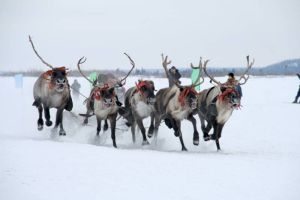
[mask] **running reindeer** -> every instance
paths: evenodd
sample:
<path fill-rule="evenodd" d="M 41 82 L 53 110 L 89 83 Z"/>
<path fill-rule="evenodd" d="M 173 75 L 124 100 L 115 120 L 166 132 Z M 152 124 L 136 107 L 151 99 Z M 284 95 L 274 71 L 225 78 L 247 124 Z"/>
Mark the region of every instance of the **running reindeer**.
<path fill-rule="evenodd" d="M 150 116 L 151 118 L 151 123 L 148 132 L 150 134 L 152 134 L 154 129 L 154 105 L 155 99 L 154 90 L 155 92 L 154 82 L 150 80 L 139 80 L 135 87 L 132 87 L 127 90 L 125 94 L 125 107 L 119 110 L 121 115 L 128 120 L 127 125 L 131 126 L 132 138 L 134 144 L 135 142 L 135 134 L 136 126 L 137 124 L 142 133 L 143 139 L 142 145 L 150 144 L 149 143 L 146 136 L 146 132 L 145 128 L 143 124 L 143 119 L 144 119 Z"/>
<path fill-rule="evenodd" d="M 204 78 L 200 75 L 203 73 L 199 73 L 195 83 L 187 86 L 182 86 L 176 83 L 170 88 L 164 88 L 159 90 L 156 95 L 156 100 L 154 105 L 155 109 L 155 122 L 154 133 L 156 138 L 161 120 L 164 120 L 166 125 L 170 128 L 173 128 L 175 136 L 179 137 L 183 151 L 187 150 L 184 144 L 182 136 L 181 127 L 181 121 L 185 118 L 192 122 L 194 130 L 193 137 L 193 144 L 198 146 L 199 142 L 199 134 L 196 127 L 196 120 L 193 116 L 193 112 L 197 107 L 197 93 L 194 88 L 195 86 L 204 82 Z M 172 62 L 168 60 L 168 56 L 164 57 L 162 54 L 162 64 L 165 69 L 168 67 L 166 66 Z M 202 58 L 200 61 L 198 68 L 202 71 Z M 148 133 L 148 137 L 152 137 L 152 132 Z M 204 63 L 204 67 L 207 65 L 208 59 Z M 191 63 L 191 67 L 194 68 L 192 64 Z M 203 79 L 200 81 L 200 77 Z"/>
<path fill-rule="evenodd" d="M 113 147 L 117 148 L 115 137 L 116 123 L 118 112 L 119 107 L 117 98 L 115 90 L 116 85 L 121 86 L 125 85 L 126 79 L 132 71 L 135 66 L 134 61 L 130 57 L 130 56 L 124 53 L 129 59 L 131 63 L 132 67 L 125 77 L 121 79 L 118 83 L 111 85 L 107 83 L 101 84 L 96 84 L 91 91 L 89 98 L 87 100 L 87 111 L 85 115 L 85 120 L 87 123 L 87 118 L 91 116 L 90 113 L 92 112 L 96 115 L 97 123 L 97 130 L 96 134 L 98 137 L 101 130 L 101 120 L 110 120 L 111 132 L 111 136 L 113 143 Z M 81 70 L 80 65 L 86 61 L 86 58 L 82 57 L 77 64 L 78 69 L 82 76 L 91 83 L 95 84 L 85 76 Z M 105 130 L 108 126 L 106 123 Z"/>
<path fill-rule="evenodd" d="M 254 63 L 254 59 L 250 64 L 249 60 L 249 56 L 247 56 L 247 68 L 241 76 L 237 82 L 235 86 L 231 87 L 221 83 L 208 73 L 205 65 L 203 69 L 205 73 L 210 79 L 212 81 L 218 85 L 211 88 L 204 90 L 199 93 L 198 100 L 198 114 L 200 119 L 203 136 L 205 141 L 211 140 L 215 140 L 217 148 L 217 150 L 221 150 L 219 140 L 221 136 L 222 130 L 225 124 L 228 120 L 232 114 L 233 110 L 240 107 L 241 94 L 241 90 L 240 85 L 244 84 L 248 81 L 249 77 L 248 72 Z M 213 134 L 211 135 L 208 134 L 212 127 L 213 129 Z M 205 127 L 205 120 L 208 123 Z"/>
<path fill-rule="evenodd" d="M 38 108 L 39 116 L 37 123 L 38 130 L 43 130 L 44 121 L 42 116 L 44 108 L 44 113 L 46 121 L 46 126 L 51 126 L 52 122 L 50 119 L 50 108 L 55 108 L 57 109 L 55 125 L 52 131 L 56 131 L 58 126 L 60 126 L 59 135 L 67 135 L 63 127 L 63 110 L 65 109 L 71 111 L 73 106 L 72 99 L 70 94 L 70 90 L 67 77 L 67 69 L 64 67 L 60 67 L 56 68 L 46 62 L 42 58 L 37 52 L 32 41 L 29 35 L 29 40 L 34 51 L 38 58 L 46 65 L 52 69 L 49 70 L 40 75 L 34 85 L 33 92 L 34 99 L 33 106 L 36 106 Z"/>

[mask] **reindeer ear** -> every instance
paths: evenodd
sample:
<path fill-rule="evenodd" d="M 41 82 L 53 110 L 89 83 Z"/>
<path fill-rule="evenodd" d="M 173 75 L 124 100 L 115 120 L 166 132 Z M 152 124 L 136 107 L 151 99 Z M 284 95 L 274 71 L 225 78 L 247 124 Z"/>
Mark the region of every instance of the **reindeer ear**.
<path fill-rule="evenodd" d="M 220 88 L 221 92 L 224 92 L 227 88 L 222 86 Z"/>
<path fill-rule="evenodd" d="M 109 91 L 111 94 L 114 93 L 114 88 L 113 87 L 109 89 Z"/>

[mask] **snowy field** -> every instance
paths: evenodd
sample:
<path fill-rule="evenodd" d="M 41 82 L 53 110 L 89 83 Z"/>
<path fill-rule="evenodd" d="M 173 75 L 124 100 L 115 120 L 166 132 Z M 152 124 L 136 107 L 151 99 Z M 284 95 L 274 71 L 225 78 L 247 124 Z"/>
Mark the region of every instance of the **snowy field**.
<path fill-rule="evenodd" d="M 249 199 L 262 200 L 300 200 L 300 124 L 299 120 L 300 104 L 292 104 L 298 88 L 299 82 L 297 76 L 292 77 L 251 77 L 243 89 L 242 109 L 235 111 L 224 127 L 222 137 L 220 141 L 222 151 L 217 152 L 214 141 L 204 142 L 201 136 L 199 147 L 192 144 L 192 127 L 190 122 L 184 120 L 182 127 L 183 136 L 188 152 L 182 152 L 179 140 L 163 123 L 160 127 L 157 143 L 142 147 L 141 133 L 137 134 L 137 144 L 132 144 L 131 135 L 121 118 L 117 123 L 117 134 L 116 138 L 118 149 L 113 148 L 109 129 L 106 133 L 101 132 L 100 140 L 95 137 L 96 129 L 96 121 L 93 116 L 88 126 L 82 126 L 82 118 L 77 115 L 85 111 L 85 107 L 82 103 L 84 98 L 76 101 L 72 113 L 64 112 L 64 124 L 67 136 L 61 137 L 51 133 L 51 127 L 44 127 L 44 131 L 38 132 L 36 125 L 38 115 L 36 107 L 31 106 L 33 101 L 32 89 L 35 78 L 24 78 L 23 88 L 15 88 L 14 77 L 0 77 L 1 90 L 0 119 L 1 126 L 0 137 L 0 200 L 40 200 L 85 199 L 89 200 L 110 199 L 170 199 L 174 200 L 178 199 L 241 200 Z M 89 85 L 84 79 L 78 78 L 82 86 L 81 93 L 89 95 Z M 167 79 L 154 78 L 157 90 L 167 85 Z M 138 77 L 128 77 L 126 88 L 133 86 Z M 211 86 L 207 79 L 201 88 L 207 88 Z M 51 116 L 53 122 L 55 118 L 55 113 L 52 109 Z M 189 79 L 182 79 L 184 84 L 189 84 Z M 202 135 L 198 118 L 198 132 Z M 70 84 L 75 79 L 70 76 Z M 226 77 L 218 78 L 223 82 Z M 146 127 L 150 123 L 146 119 Z"/>

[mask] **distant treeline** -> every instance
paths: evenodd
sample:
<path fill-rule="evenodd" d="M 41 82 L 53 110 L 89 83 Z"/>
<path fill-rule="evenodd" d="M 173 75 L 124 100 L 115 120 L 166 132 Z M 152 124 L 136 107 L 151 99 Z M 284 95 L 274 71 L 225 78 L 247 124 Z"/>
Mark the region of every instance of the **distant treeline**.
<path fill-rule="evenodd" d="M 275 64 L 269 65 L 265 67 L 256 68 L 252 68 L 249 72 L 250 75 L 260 76 L 273 75 L 294 75 L 300 72 L 300 59 L 293 59 L 289 60 L 286 60 Z M 214 76 L 224 76 L 231 72 L 235 73 L 236 77 L 240 75 L 245 71 L 245 67 L 236 68 L 224 67 L 209 67 L 208 72 Z M 165 77 L 165 73 L 162 67 L 154 67 L 152 68 L 138 68 L 133 71 L 131 75 L 149 76 L 160 77 Z M 39 76 L 44 71 L 34 70 L 29 71 L 22 71 L 0 72 L 0 76 L 11 76 L 22 73 L 24 76 L 28 76 L 35 77 Z M 114 70 L 87 70 L 83 71 L 85 75 L 89 76 L 88 75 L 93 72 L 102 73 L 112 73 L 118 76 L 124 76 L 128 72 L 125 70 L 120 70 L 119 68 Z M 191 73 L 191 67 L 178 67 L 179 70 L 183 77 L 190 77 Z M 80 77 L 81 75 L 78 70 L 69 70 L 69 76 Z M 123 68 L 126 69 L 126 67 Z"/>

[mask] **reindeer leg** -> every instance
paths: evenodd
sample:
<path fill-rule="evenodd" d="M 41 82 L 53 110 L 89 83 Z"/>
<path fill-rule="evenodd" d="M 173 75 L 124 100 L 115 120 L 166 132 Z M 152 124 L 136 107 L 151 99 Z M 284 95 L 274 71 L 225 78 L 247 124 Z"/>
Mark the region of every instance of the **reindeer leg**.
<path fill-rule="evenodd" d="M 208 134 L 210 131 L 212 127 L 212 123 L 210 122 L 208 122 L 206 127 L 204 126 L 205 127 L 200 127 L 202 128 L 204 141 L 209 141 L 211 139 L 213 139 L 211 138 L 213 137 Z"/>
<path fill-rule="evenodd" d="M 221 136 L 221 134 L 224 124 L 219 124 L 219 122 L 217 126 L 216 137 L 216 141 L 215 139 L 218 152 L 220 150 L 221 150 L 219 142 L 219 140 Z"/>
<path fill-rule="evenodd" d="M 50 114 L 49 107 L 44 107 L 44 112 L 46 121 L 46 125 L 49 126 L 53 125 L 52 124 L 52 121 L 50 119 Z"/>
<path fill-rule="evenodd" d="M 210 123 L 207 124 L 207 126 L 205 126 L 205 119 L 202 113 L 201 112 L 200 110 L 198 113 L 198 114 L 200 121 L 201 125 L 201 129 L 203 133 L 203 135 L 204 141 L 208 141 L 210 140 L 210 136 L 208 134 L 211 129 L 211 127 L 212 127 Z"/>
<path fill-rule="evenodd" d="M 54 130 L 56 130 L 59 124 L 60 126 L 59 135 L 61 136 L 65 136 L 66 134 L 65 130 L 64 130 L 62 125 L 63 113 L 63 109 L 57 109 L 56 118 L 56 120 Z"/>
<path fill-rule="evenodd" d="M 111 128 L 111 137 L 113 142 L 113 146 L 116 148 L 117 148 L 115 136 L 116 127 L 116 123 L 117 113 L 114 114 L 109 117 Z"/>
<path fill-rule="evenodd" d="M 66 134 L 66 133 L 63 127 L 63 121 L 62 123 L 63 119 L 63 110 L 61 116 L 60 129 L 59 134 L 65 136 Z"/>
<path fill-rule="evenodd" d="M 132 138 L 133 143 L 137 142 L 136 141 L 135 133 L 136 127 L 136 123 L 134 120 L 131 124 L 131 128 Z"/>
<path fill-rule="evenodd" d="M 154 114 L 154 131 L 152 132 L 149 132 L 148 130 L 148 136 L 150 139 L 153 135 L 153 132 L 155 133 L 155 136 L 157 136 L 159 126 L 161 122 L 161 119 L 158 114 Z"/>
<path fill-rule="evenodd" d="M 98 137 L 101 130 L 101 118 L 97 116 L 96 119 L 97 117 L 97 129 L 96 134 Z"/>
<path fill-rule="evenodd" d="M 148 130 L 148 136 L 151 135 L 153 135 L 154 127 L 154 120 L 155 116 L 154 118 L 154 113 L 151 113 L 151 117 L 150 115 L 151 119 L 150 126 Z"/>
<path fill-rule="evenodd" d="M 107 120 L 108 119 L 104 120 L 104 124 L 103 129 L 105 132 L 108 128 L 108 124 Z"/>
<path fill-rule="evenodd" d="M 196 120 L 193 116 L 193 114 L 190 114 L 187 119 L 192 122 L 194 131 L 193 136 L 193 144 L 195 145 L 199 145 L 199 134 L 197 130 L 196 124 Z"/>
<path fill-rule="evenodd" d="M 224 124 L 220 124 L 216 122 L 218 121 L 214 120 L 213 123 L 214 132 L 212 136 L 211 134 L 211 139 L 214 140 L 215 140 L 218 152 L 220 150 L 221 150 L 219 142 L 219 140 L 223 126 L 224 126 Z"/>
<path fill-rule="evenodd" d="M 92 111 L 91 107 L 93 106 L 93 101 L 88 98 L 86 104 L 87 111 L 86 112 L 86 116 L 83 122 L 84 125 L 87 125 L 88 123 L 88 117 L 89 115 Z"/>
<path fill-rule="evenodd" d="M 143 139 L 142 145 L 148 145 L 149 143 L 146 136 L 146 132 L 145 134 L 146 131 L 143 124 L 142 119 L 137 119 L 137 122 L 138 126 L 140 129 L 142 133 Z"/>
<path fill-rule="evenodd" d="M 38 129 L 40 132 L 43 128 L 43 126 L 44 122 L 42 116 L 43 108 L 41 103 L 40 102 L 37 106 L 39 114 L 39 117 L 37 123 Z"/>
<path fill-rule="evenodd" d="M 187 151 L 187 149 L 184 144 L 184 142 L 182 136 L 181 127 L 181 123 L 179 120 L 175 121 L 176 127 L 177 128 L 178 128 L 177 132 L 179 133 L 179 137 L 182 148 L 182 151 Z"/>
<path fill-rule="evenodd" d="M 180 135 L 180 127 L 179 128 L 178 124 L 175 119 L 171 118 L 170 117 L 170 121 L 172 125 L 174 131 L 174 135 L 177 137 L 181 136 Z M 179 124 L 180 125 L 180 121 Z"/>

